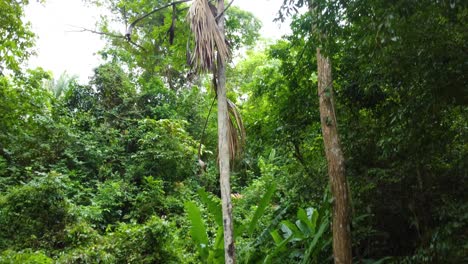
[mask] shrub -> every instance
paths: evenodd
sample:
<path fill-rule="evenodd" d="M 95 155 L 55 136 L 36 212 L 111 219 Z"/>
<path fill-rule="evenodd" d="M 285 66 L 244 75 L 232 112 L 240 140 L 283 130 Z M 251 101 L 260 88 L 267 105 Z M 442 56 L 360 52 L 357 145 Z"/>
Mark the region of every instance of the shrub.
<path fill-rule="evenodd" d="M 45 255 L 44 253 L 40 252 L 34 252 L 30 250 L 28 250 L 17 252 L 10 250 L 5 250 L 0 256 L 0 263 L 7 264 L 16 264 L 20 263 L 29 264 L 52 264 L 53 260 Z"/>
<path fill-rule="evenodd" d="M 13 245 L 17 249 L 27 248 L 52 247 L 59 248 L 63 245 L 64 229 L 66 225 L 70 220 L 68 209 L 69 205 L 64 195 L 64 191 L 63 177 L 53 172 L 46 175 L 37 177 L 26 184 L 12 188 L 5 194 L 0 197 L 0 249 Z"/>

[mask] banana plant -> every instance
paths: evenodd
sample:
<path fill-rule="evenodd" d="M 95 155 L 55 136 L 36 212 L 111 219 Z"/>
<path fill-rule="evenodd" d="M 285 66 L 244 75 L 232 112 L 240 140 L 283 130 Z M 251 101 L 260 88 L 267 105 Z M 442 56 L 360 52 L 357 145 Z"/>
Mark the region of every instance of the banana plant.
<path fill-rule="evenodd" d="M 207 229 L 200 210 L 194 202 L 190 201 L 185 203 L 185 208 L 187 212 L 191 225 L 190 233 L 193 241 L 196 245 L 197 250 L 204 263 L 224 263 L 224 247 L 223 240 L 224 236 L 223 231 L 223 219 L 220 201 L 217 197 L 211 195 L 202 188 L 198 190 L 198 195 L 201 201 L 213 219 L 217 227 L 216 236 L 211 244 L 207 234 Z M 276 185 L 272 184 L 267 190 L 261 199 L 255 212 L 251 220 L 245 224 L 234 227 L 236 237 L 245 234 L 251 236 L 270 202 L 276 189 Z"/>
<path fill-rule="evenodd" d="M 304 209 L 299 209 L 297 213 L 297 219 L 294 223 L 288 220 L 283 220 L 278 229 L 270 231 L 270 234 L 275 243 L 275 247 L 265 258 L 263 262 L 264 264 L 271 263 L 275 260 L 282 259 L 281 256 L 286 254 L 290 257 L 301 259 L 299 263 L 318 263 L 318 256 L 321 250 L 322 249 L 330 244 L 330 239 L 324 237 L 324 233 L 329 229 L 329 221 L 325 210 L 321 216 L 319 211 L 311 207 Z M 294 249 L 296 245 L 301 245 L 298 249 Z"/>

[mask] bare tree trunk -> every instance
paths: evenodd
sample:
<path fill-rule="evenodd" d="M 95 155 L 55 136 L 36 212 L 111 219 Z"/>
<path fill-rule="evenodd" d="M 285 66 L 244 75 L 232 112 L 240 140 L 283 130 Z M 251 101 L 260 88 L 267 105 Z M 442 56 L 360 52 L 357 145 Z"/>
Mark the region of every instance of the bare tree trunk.
<path fill-rule="evenodd" d="M 318 89 L 321 124 L 324 143 L 328 166 L 328 171 L 333 199 L 333 217 L 332 221 L 334 262 L 337 264 L 348 264 L 352 263 L 351 241 L 350 220 L 351 222 L 349 189 L 346 180 L 343 154 L 339 140 L 335 110 L 333 92 L 332 66 L 329 58 L 321 54 L 320 48 L 317 48 L 318 80 Z"/>
<path fill-rule="evenodd" d="M 225 259 L 225 263 L 234 264 L 235 262 L 235 251 L 233 230 L 232 211 L 230 180 L 229 132 L 228 121 L 228 114 L 226 90 L 226 84 L 225 61 L 224 63 L 218 55 L 217 72 L 217 80 L 218 112 L 218 137 L 219 159 L 220 182 L 223 218 L 224 236 Z M 224 0 L 218 0 L 217 13 L 222 14 L 218 19 L 218 26 L 224 38 L 224 13 Z"/>

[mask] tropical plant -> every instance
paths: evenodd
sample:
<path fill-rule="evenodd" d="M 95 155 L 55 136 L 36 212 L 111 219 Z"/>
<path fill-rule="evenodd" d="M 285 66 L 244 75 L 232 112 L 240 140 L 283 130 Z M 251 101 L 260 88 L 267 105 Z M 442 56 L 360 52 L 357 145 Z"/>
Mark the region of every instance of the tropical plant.
<path fill-rule="evenodd" d="M 328 212 L 322 209 L 320 213 L 317 209 L 310 207 L 305 210 L 301 208 L 297 211 L 297 219 L 294 223 L 288 220 L 281 221 L 280 228 L 269 232 L 275 243 L 275 246 L 265 258 L 263 263 L 281 263 L 285 258 L 292 262 L 305 263 L 323 263 L 327 260 L 319 258 L 321 253 L 329 246 L 330 241 L 325 234 L 330 227 Z M 323 212 L 325 215 L 318 215 Z"/>
<path fill-rule="evenodd" d="M 225 261 L 224 254 L 224 246 L 222 242 L 223 236 L 223 218 L 220 201 L 202 189 L 198 189 L 198 193 L 199 197 L 215 224 L 214 229 L 217 236 L 212 240 L 208 237 L 206 224 L 199 208 L 194 202 L 190 201 L 185 203 L 186 211 L 191 223 L 191 236 L 196 245 L 200 257 L 207 263 L 221 263 Z M 260 219 L 263 215 L 271 200 L 277 186 L 271 185 L 267 190 L 259 202 L 257 207 L 251 219 L 246 222 L 235 226 L 235 237 L 246 236 L 252 238 L 255 230 Z"/>

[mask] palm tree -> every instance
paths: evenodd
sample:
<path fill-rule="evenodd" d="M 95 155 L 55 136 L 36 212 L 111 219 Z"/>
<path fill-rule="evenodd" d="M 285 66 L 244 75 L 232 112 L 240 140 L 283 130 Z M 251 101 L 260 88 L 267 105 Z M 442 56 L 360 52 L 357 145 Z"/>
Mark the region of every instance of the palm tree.
<path fill-rule="evenodd" d="M 235 253 L 230 182 L 230 159 L 234 157 L 236 149 L 238 136 L 234 123 L 238 124 L 237 128 L 242 128 L 242 123 L 233 104 L 227 100 L 226 91 L 226 75 L 225 68 L 229 55 L 229 49 L 225 41 L 224 18 L 225 7 L 224 0 L 218 0 L 216 12 L 211 8 L 207 0 L 194 0 L 189 12 L 190 27 L 195 37 L 195 49 L 193 55 L 190 59 L 191 63 L 197 71 L 212 71 L 215 77 L 214 80 L 218 103 L 218 134 L 219 164 L 224 236 L 225 263 L 235 263 Z M 229 113 L 234 115 L 232 120 Z"/>
<path fill-rule="evenodd" d="M 188 12 L 188 18 L 194 37 L 194 49 L 193 53 L 189 55 L 188 61 L 196 73 L 212 72 L 214 79 L 214 83 L 218 104 L 218 140 L 220 181 L 224 234 L 225 263 L 235 263 L 235 254 L 231 197 L 230 180 L 230 170 L 231 162 L 240 152 L 242 144 L 245 138 L 245 132 L 240 115 L 234 103 L 228 100 L 226 94 L 226 64 L 230 56 L 229 48 L 225 39 L 224 14 L 226 10 L 232 2 L 225 8 L 224 0 L 218 0 L 216 8 L 207 0 L 194 0 Z M 130 42 L 133 28 L 141 21 L 151 15 L 165 8 L 190 1 L 191 0 L 181 0 L 163 5 L 140 17 L 130 24 L 124 37 Z"/>

